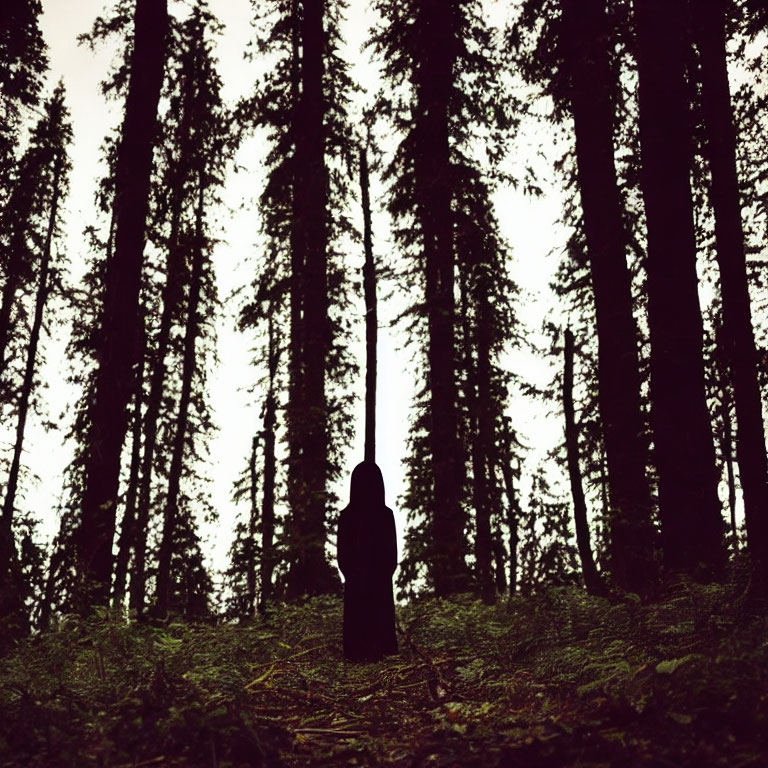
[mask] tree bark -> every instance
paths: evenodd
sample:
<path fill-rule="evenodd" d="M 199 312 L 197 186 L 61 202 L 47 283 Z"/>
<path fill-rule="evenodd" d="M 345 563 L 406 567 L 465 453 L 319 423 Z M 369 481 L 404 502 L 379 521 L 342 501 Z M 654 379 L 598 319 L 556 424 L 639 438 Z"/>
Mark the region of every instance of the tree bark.
<path fill-rule="evenodd" d="M 135 345 L 146 220 L 148 211 L 153 148 L 156 138 L 157 110 L 163 76 L 166 34 L 168 27 L 167 0 L 137 0 L 129 86 L 116 171 L 116 199 L 117 213 L 114 255 L 107 270 L 94 399 L 91 410 L 82 516 L 76 543 L 81 580 L 79 610 L 86 614 L 94 604 L 104 605 L 108 602 L 113 561 L 112 552 L 120 469 L 120 457 L 127 426 L 127 407 L 134 389 Z"/>
<path fill-rule="evenodd" d="M 705 127 L 707 153 L 711 176 L 711 198 L 714 211 L 717 261 L 719 266 L 723 316 L 722 337 L 733 384 L 737 442 L 736 451 L 744 503 L 748 548 L 757 579 L 763 588 L 768 584 L 768 468 L 761 396 L 757 373 L 757 355 L 752 324 L 736 158 L 736 133 L 733 120 L 726 53 L 725 6 L 724 0 L 701 0 L 696 9 L 697 37 L 700 59 L 701 95 Z"/>
<path fill-rule="evenodd" d="M 673 571 L 690 573 L 700 578 L 720 578 L 724 570 L 723 522 L 718 498 L 714 448 L 705 395 L 702 348 L 703 333 L 696 268 L 696 248 L 690 180 L 691 158 L 691 119 L 685 70 L 689 36 L 686 24 L 686 0 L 635 0 L 638 41 L 640 129 L 642 163 L 641 178 L 648 232 L 647 283 L 651 357 L 651 400 L 665 565 Z"/>
<path fill-rule="evenodd" d="M 507 574 L 505 568 L 507 560 L 504 544 L 499 534 L 493 538 L 493 555 L 494 567 L 495 585 L 496 591 L 499 595 L 503 595 L 507 589 Z"/>
<path fill-rule="evenodd" d="M 647 449 L 643 436 L 644 428 L 640 402 L 640 381 L 636 324 L 633 315 L 630 275 L 626 259 L 626 240 L 622 216 L 622 205 L 614 158 L 613 127 L 615 118 L 611 95 L 613 82 L 608 53 L 612 39 L 607 21 L 605 0 L 563 0 L 563 52 L 571 84 L 570 95 L 576 143 L 577 171 L 594 296 L 598 350 L 598 400 L 607 456 L 611 509 L 609 520 L 611 536 L 611 575 L 620 588 L 646 595 L 652 590 L 654 575 L 652 552 L 651 495 L 646 473 Z"/>
<path fill-rule="evenodd" d="M 565 331 L 563 384 L 563 407 L 565 419 L 565 437 L 569 478 L 574 508 L 574 521 L 577 543 L 585 586 L 589 594 L 600 595 L 605 591 L 596 568 L 591 547 L 589 525 L 581 471 L 579 463 L 578 430 L 575 418 L 573 398 L 574 338 L 569 327 Z"/>
<path fill-rule="evenodd" d="M 372 242 L 372 233 L 368 163 L 367 151 L 364 146 L 360 151 L 360 181 L 363 215 L 363 239 L 365 259 L 363 270 L 363 282 L 366 312 L 365 317 L 366 339 L 365 417 L 364 460 L 375 462 L 376 412 L 377 361 L 377 281 Z"/>
<path fill-rule="evenodd" d="M 304 0 L 300 28 L 302 45 L 300 115 L 296 128 L 296 173 L 294 189 L 298 262 L 304 265 L 303 298 L 303 369 L 301 385 L 301 414 L 302 448 L 297 483 L 303 486 L 297 499 L 298 508 L 295 520 L 294 555 L 288 578 L 289 596 L 330 592 L 338 582 L 325 554 L 328 463 L 327 402 L 325 388 L 327 358 L 331 339 L 331 331 L 328 316 L 327 240 L 328 175 L 325 163 L 324 95 L 323 88 L 324 54 L 324 0 Z"/>
<path fill-rule="evenodd" d="M 304 320 L 305 256 L 300 237 L 304 199 L 300 187 L 299 158 L 298 153 L 300 143 L 297 136 L 292 172 L 292 215 L 290 235 L 290 265 L 291 269 L 289 289 L 290 334 L 288 367 L 289 377 L 288 387 L 289 393 L 286 411 L 288 454 L 288 502 L 289 510 L 288 541 L 289 547 L 288 558 L 292 565 L 298 553 L 298 540 L 301 534 L 301 519 L 305 496 L 305 488 L 302 465 L 302 448 L 304 408 L 303 404 L 304 344 Z M 291 0 L 292 53 L 291 72 L 292 129 L 296 135 L 303 120 L 301 94 L 301 28 L 299 18 L 299 0 Z"/>

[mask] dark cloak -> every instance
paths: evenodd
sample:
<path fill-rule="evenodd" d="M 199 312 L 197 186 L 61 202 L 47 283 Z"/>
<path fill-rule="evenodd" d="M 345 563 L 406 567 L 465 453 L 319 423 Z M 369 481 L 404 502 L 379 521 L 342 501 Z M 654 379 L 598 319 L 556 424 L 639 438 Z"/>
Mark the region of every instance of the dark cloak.
<path fill-rule="evenodd" d="M 340 514 L 337 545 L 338 563 L 345 579 L 344 594 L 343 646 L 345 658 L 355 661 L 372 661 L 380 659 L 385 655 L 397 653 L 392 577 L 397 565 L 397 546 L 394 513 L 385 505 L 383 479 L 379 468 L 374 462 L 363 462 L 354 469 L 351 480 L 350 503 Z"/>

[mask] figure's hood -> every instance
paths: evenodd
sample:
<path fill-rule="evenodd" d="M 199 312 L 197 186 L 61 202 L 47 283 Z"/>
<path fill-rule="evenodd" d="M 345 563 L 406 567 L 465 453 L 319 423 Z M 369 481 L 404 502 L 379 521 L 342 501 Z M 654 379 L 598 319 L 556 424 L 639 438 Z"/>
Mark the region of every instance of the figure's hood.
<path fill-rule="evenodd" d="M 385 496 L 383 478 L 380 468 L 373 462 L 365 461 L 355 467 L 351 477 L 350 500 L 350 507 L 381 507 L 385 505 Z"/>

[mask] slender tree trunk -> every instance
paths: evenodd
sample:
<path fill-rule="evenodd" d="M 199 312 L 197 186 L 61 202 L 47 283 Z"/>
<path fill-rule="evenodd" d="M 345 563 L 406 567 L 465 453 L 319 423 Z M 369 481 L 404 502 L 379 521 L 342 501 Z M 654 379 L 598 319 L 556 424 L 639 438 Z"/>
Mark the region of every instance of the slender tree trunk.
<path fill-rule="evenodd" d="M 128 484 L 125 497 L 125 507 L 121 525 L 113 586 L 113 604 L 118 608 L 122 605 L 125 593 L 129 559 L 135 542 L 137 501 L 140 484 L 142 433 L 143 421 L 142 417 L 143 397 L 146 339 L 145 319 L 142 318 L 140 330 L 141 337 L 137 379 L 134 397 L 134 406 L 132 430 L 132 445 Z"/>
<path fill-rule="evenodd" d="M 591 547 L 589 525 L 581 471 L 579 463 L 578 428 L 575 419 L 573 397 L 574 337 L 569 327 L 565 332 L 563 387 L 563 406 L 565 418 L 565 434 L 568 471 L 574 507 L 574 522 L 576 531 L 577 545 L 581 562 L 585 586 L 589 594 L 598 595 L 605 592 L 596 568 Z"/>
<path fill-rule="evenodd" d="M 494 537 L 492 547 L 493 551 L 495 579 L 495 586 L 497 594 L 503 595 L 507 589 L 507 580 L 506 565 L 507 561 L 505 548 L 500 533 Z"/>
<path fill-rule="evenodd" d="M 255 614 L 257 594 L 256 537 L 258 522 L 258 484 L 257 461 L 259 441 L 258 433 L 252 440 L 249 468 L 250 508 L 248 531 L 248 555 L 246 579 L 247 583 L 247 602 L 248 618 L 252 618 Z"/>
<path fill-rule="evenodd" d="M 752 324 L 736 158 L 736 133 L 733 120 L 726 54 L 725 3 L 721 0 L 702 0 L 696 6 L 697 36 L 700 55 L 701 95 L 706 133 L 706 144 L 711 176 L 711 198 L 714 211 L 717 260 L 719 265 L 723 312 L 722 338 L 732 377 L 737 430 L 737 457 L 744 501 L 749 552 L 761 590 L 768 586 L 768 468 L 762 404 L 757 372 L 757 355 Z"/>
<path fill-rule="evenodd" d="M 40 632 L 44 632 L 49 629 L 53 603 L 56 579 L 63 557 L 63 550 L 57 537 L 54 542 L 46 576 L 45 586 L 40 600 L 36 627 Z"/>
<path fill-rule="evenodd" d="M 170 468 L 161 542 L 158 559 L 156 612 L 158 617 L 164 618 L 168 614 L 171 586 L 171 564 L 178 513 L 178 498 L 182 473 L 193 381 L 196 370 L 196 342 L 199 332 L 199 308 L 205 253 L 203 223 L 203 203 L 204 187 L 202 178 L 197 182 L 200 186 L 193 251 L 193 261 L 189 292 L 182 366 L 182 382 Z"/>
<path fill-rule="evenodd" d="M 636 324 L 633 315 L 630 275 L 626 260 L 626 240 L 622 218 L 622 205 L 614 159 L 613 127 L 615 118 L 611 95 L 614 85 L 607 52 L 612 41 L 608 27 L 605 0 L 563 0 L 563 51 L 571 81 L 570 92 L 576 142 L 577 171 L 594 296 L 598 347 L 598 401 L 606 448 L 610 489 L 611 571 L 613 579 L 623 589 L 643 594 L 651 592 L 654 579 L 652 551 L 651 496 L 646 473 L 647 452 L 640 401 L 640 381 Z"/>
<path fill-rule="evenodd" d="M 514 481 L 511 463 L 511 439 L 510 434 L 502 435 L 502 450 L 497 459 L 504 483 L 507 499 L 507 524 L 510 542 L 509 549 L 509 587 L 510 595 L 514 595 L 518 582 L 518 564 L 519 526 L 523 516 L 514 485 Z"/>
<path fill-rule="evenodd" d="M 157 108 L 162 82 L 168 20 L 166 0 L 137 0 L 129 86 L 116 172 L 116 198 L 117 214 L 114 255 L 107 270 L 94 399 L 90 414 L 90 431 L 82 514 L 76 545 L 81 579 L 80 611 L 87 614 L 93 604 L 105 605 L 108 601 L 113 561 L 112 552 L 120 469 L 120 457 L 127 426 L 127 407 L 134 389 L 135 344 L 146 220 L 148 211 L 153 148 L 156 138 Z"/>
<path fill-rule="evenodd" d="M 373 252 L 368 162 L 366 147 L 360 149 L 360 180 L 364 226 L 363 231 L 363 239 L 365 259 L 363 270 L 363 282 L 366 312 L 365 318 L 366 338 L 366 361 L 365 438 L 364 459 L 371 462 L 375 461 L 376 411 L 377 362 L 377 333 L 378 329 L 377 310 L 377 278 Z"/>
<path fill-rule="evenodd" d="M 691 158 L 691 121 L 685 67 L 689 36 L 686 24 L 687 0 L 635 0 L 638 40 L 640 127 L 642 160 L 641 183 L 645 205 L 648 234 L 647 283 L 651 357 L 651 402 L 664 556 L 667 568 L 704 578 L 721 577 L 724 567 L 723 524 L 717 492 L 717 476 L 711 427 L 705 399 L 704 374 L 702 350 L 703 333 L 696 268 L 696 248 L 690 180 Z"/>
<path fill-rule="evenodd" d="M 425 301 L 427 314 L 430 409 L 430 444 L 433 476 L 431 576 L 437 596 L 465 590 L 468 586 L 468 570 L 465 559 L 466 551 L 465 517 L 460 504 L 462 481 L 464 470 L 458 435 L 458 416 L 456 382 L 454 273 L 455 269 L 451 201 L 451 172 L 449 134 L 449 106 L 451 85 L 454 81 L 454 29 L 456 8 L 442 0 L 424 0 L 419 7 L 417 23 L 424 31 L 424 46 L 416 66 L 415 85 L 417 104 L 414 130 L 418 159 L 414 171 L 425 275 Z"/>
<path fill-rule="evenodd" d="M 476 528 L 476 541 L 475 552 L 481 597 L 488 605 L 494 601 L 494 586 L 492 568 L 491 510 L 489 493 L 490 455 L 493 443 L 493 415 L 491 399 L 491 332 L 489 318 L 489 310 L 487 265 L 479 264 L 474 277 L 476 313 L 475 346 L 477 353 L 476 380 L 477 385 L 476 420 L 476 432 L 473 436 L 473 477 L 475 488 Z"/>
<path fill-rule="evenodd" d="M 721 394 L 721 417 L 723 424 L 722 452 L 726 468 L 728 492 L 728 505 L 730 516 L 730 524 L 733 540 L 734 553 L 738 551 L 738 536 L 736 520 L 736 490 L 733 455 L 732 449 L 733 441 L 730 414 L 729 399 L 724 388 Z"/>
<path fill-rule="evenodd" d="M 272 314 L 271 311 L 268 320 L 269 348 L 269 386 L 264 411 L 264 473 L 261 518 L 261 532 L 262 554 L 260 574 L 261 590 L 259 609 L 262 614 L 272 597 L 272 583 L 275 560 L 274 545 L 275 514 L 274 509 L 275 493 L 276 460 L 275 453 L 277 404 L 275 390 L 275 381 L 279 359 L 279 348 L 276 344 Z"/>
<path fill-rule="evenodd" d="M 151 502 L 152 482 L 160 414 L 162 406 L 167 370 L 166 365 L 173 319 L 180 297 L 183 268 L 183 257 L 179 235 L 181 224 L 181 201 L 177 197 L 171 220 L 171 228 L 166 266 L 166 281 L 163 289 L 161 317 L 156 342 L 156 350 L 144 420 L 144 440 L 133 547 L 134 559 L 130 585 L 130 607 L 139 615 L 143 613 L 146 593 L 146 551 Z"/>
<path fill-rule="evenodd" d="M 1 634 L 12 634 L 29 631 L 29 620 L 22 599 L 25 590 L 13 534 L 12 527 L 27 417 L 33 389 L 37 354 L 45 307 L 49 293 L 49 279 L 53 240 L 56 224 L 61 191 L 61 178 L 64 161 L 63 153 L 59 152 L 55 160 L 51 199 L 46 236 L 41 256 L 34 314 L 28 347 L 26 363 L 18 407 L 18 413 L 14 449 L 8 477 L 0 522 L 0 572 L 0 614 Z"/>

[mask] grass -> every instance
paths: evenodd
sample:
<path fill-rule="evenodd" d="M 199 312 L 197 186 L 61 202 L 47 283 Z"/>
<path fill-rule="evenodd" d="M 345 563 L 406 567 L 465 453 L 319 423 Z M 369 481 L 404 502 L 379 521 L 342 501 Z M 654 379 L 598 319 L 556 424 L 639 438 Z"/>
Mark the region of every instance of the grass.
<path fill-rule="evenodd" d="M 465 595 L 449 600 L 424 599 L 398 609 L 400 654 L 374 665 L 346 664 L 341 656 L 341 603 L 335 597 L 276 607 L 265 620 L 247 625 L 192 625 L 179 622 L 160 627 L 132 623 L 107 612 L 84 621 L 68 616 L 55 631 L 25 641 L 0 663 L 0 766 L 115 767 L 368 766 L 594 768 L 612 766 L 764 767 L 768 762 L 768 621 L 742 613 L 736 586 L 703 586 L 680 580 L 657 602 L 646 606 L 630 599 L 614 605 L 573 588 L 552 589 L 528 598 L 516 597 L 488 607 Z"/>

